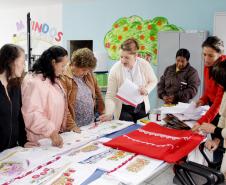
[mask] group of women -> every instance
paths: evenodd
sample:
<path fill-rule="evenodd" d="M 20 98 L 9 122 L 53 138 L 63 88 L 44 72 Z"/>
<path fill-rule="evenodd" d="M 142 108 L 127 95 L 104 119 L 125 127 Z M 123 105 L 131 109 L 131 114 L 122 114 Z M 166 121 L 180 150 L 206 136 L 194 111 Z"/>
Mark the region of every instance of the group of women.
<path fill-rule="evenodd" d="M 39 140 L 43 138 L 50 138 L 53 146 L 62 147 L 63 141 L 60 135 L 61 132 L 72 131 L 80 133 L 80 127 L 93 122 L 97 113 L 101 122 L 108 120 L 117 119 L 136 122 L 140 118 L 145 117 L 150 110 L 149 97 L 150 92 L 154 89 L 157 84 L 157 79 L 151 66 L 147 61 L 138 57 L 139 44 L 135 39 L 129 38 L 123 42 L 120 48 L 120 60 L 114 64 L 109 73 L 107 92 L 104 104 L 100 89 L 94 76 L 93 71 L 96 66 L 97 61 L 92 51 L 87 48 L 79 49 L 73 52 L 69 62 L 67 51 L 63 47 L 57 46 L 53 46 L 43 52 L 39 59 L 35 62 L 31 70 L 26 74 L 23 73 L 25 61 L 25 55 L 24 51 L 21 47 L 11 44 L 4 45 L 0 50 L 0 120 L 0 133 L 1 137 L 0 144 L 0 151 L 19 145 L 27 147 L 39 146 Z M 211 36 L 202 44 L 203 52 L 203 57 L 205 65 L 204 70 L 204 94 L 197 102 L 197 106 L 209 104 L 211 108 L 197 122 L 192 129 L 194 131 L 201 130 L 213 134 L 213 140 L 207 142 L 206 147 L 211 150 L 215 150 L 226 135 L 226 97 L 225 93 L 226 89 L 226 59 L 223 55 L 223 42 L 215 36 Z M 195 96 L 200 82 L 197 71 L 189 64 L 190 52 L 185 49 L 180 49 L 176 55 L 176 64 L 167 68 L 158 85 L 158 95 L 167 103 L 176 103 L 179 101 L 187 102 Z M 127 78 L 139 87 L 139 92 L 143 97 L 143 101 L 136 107 L 131 106 L 117 99 L 116 95 L 120 87 Z M 224 155 L 224 165 L 222 162 L 222 171 L 226 172 L 226 155 Z M 177 78 L 181 79 L 179 84 Z"/>

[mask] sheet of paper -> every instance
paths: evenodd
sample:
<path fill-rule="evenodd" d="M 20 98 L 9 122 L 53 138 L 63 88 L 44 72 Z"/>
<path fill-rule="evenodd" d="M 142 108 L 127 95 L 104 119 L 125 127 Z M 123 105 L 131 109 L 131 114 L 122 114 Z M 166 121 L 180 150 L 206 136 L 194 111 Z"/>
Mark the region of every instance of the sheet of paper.
<path fill-rule="evenodd" d="M 119 89 L 117 94 L 116 97 L 127 104 L 128 104 L 135 107 L 142 102 L 143 102 L 143 96 L 141 95 L 140 94 L 138 89 L 140 88 L 135 84 L 129 80 L 127 79 L 126 79 Z"/>

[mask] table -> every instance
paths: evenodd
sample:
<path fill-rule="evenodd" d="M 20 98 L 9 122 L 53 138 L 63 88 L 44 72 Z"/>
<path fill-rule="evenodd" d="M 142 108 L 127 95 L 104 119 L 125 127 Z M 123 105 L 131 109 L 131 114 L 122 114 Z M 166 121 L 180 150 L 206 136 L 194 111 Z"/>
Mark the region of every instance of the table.
<path fill-rule="evenodd" d="M 116 132 L 112 134 L 107 135 L 108 138 L 113 138 L 123 134 L 125 134 L 134 130 L 141 127 L 140 125 L 136 124 L 133 125 L 128 127 L 122 130 Z M 101 175 L 105 172 L 101 170 L 96 170 L 89 178 L 84 181 L 83 181 L 82 185 L 88 184 L 101 176 Z M 160 166 L 160 167 L 149 174 L 148 173 L 149 181 L 153 176 L 153 178 L 163 171 L 165 170 L 165 169 L 168 165 L 169 164 L 165 163 L 164 164 Z M 19 183 L 21 182 L 16 180 L 15 183 Z M 35 172 L 33 173 L 32 174 L 32 175 L 36 173 Z M 40 164 L 42 164 L 41 162 Z M 33 167 L 32 168 L 33 170 Z"/>
<path fill-rule="evenodd" d="M 126 134 L 137 129 L 141 127 L 142 126 L 138 124 L 134 124 L 134 125 L 128 127 L 115 133 L 111 134 L 110 134 L 104 137 L 113 138 L 114 138 L 121 135 Z M 171 166 L 169 163 L 164 162 L 164 163 L 155 170 L 154 171 L 150 173 L 148 180 L 149 181 L 150 181 L 156 177 L 161 174 L 161 172 L 165 171 L 165 170 L 170 168 L 171 171 L 172 164 Z M 91 182 L 97 179 L 102 176 L 105 172 L 105 171 L 97 169 L 94 174 L 84 181 L 81 185 L 87 185 Z"/>

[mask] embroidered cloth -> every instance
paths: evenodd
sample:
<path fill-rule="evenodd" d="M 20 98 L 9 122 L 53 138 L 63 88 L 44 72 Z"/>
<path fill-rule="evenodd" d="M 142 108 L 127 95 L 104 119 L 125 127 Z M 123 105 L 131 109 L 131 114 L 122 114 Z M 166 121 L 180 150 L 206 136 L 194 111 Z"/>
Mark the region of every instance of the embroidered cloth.
<path fill-rule="evenodd" d="M 104 145 L 126 151 L 144 155 L 153 158 L 166 161 L 172 163 L 176 162 L 190 153 L 204 138 L 204 137 L 200 135 L 189 130 L 176 130 L 168 128 L 163 127 L 155 123 L 152 122 L 147 125 L 125 135 L 120 136 L 111 140 L 111 141 L 104 143 Z"/>

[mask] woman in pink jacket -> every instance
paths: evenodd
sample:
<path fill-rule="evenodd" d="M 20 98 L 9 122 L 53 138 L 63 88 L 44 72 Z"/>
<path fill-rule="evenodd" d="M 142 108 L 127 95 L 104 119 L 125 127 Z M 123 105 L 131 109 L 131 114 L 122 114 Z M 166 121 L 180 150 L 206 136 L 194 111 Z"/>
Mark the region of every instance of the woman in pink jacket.
<path fill-rule="evenodd" d="M 66 99 L 65 94 L 61 85 L 57 78 L 61 75 L 68 61 L 68 55 L 67 51 L 63 48 L 59 46 L 53 46 L 43 52 L 43 53 L 33 66 L 31 71 L 25 77 L 22 84 L 22 111 L 25 123 L 28 141 L 25 145 L 25 147 L 39 146 L 38 140 L 45 138 L 50 138 L 53 146 L 62 147 L 63 141 L 59 133 L 63 126 L 65 122 L 66 114 L 65 112 L 66 108 Z"/>

